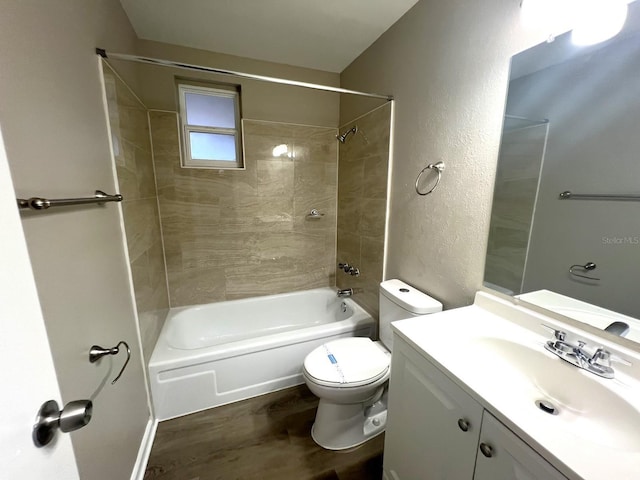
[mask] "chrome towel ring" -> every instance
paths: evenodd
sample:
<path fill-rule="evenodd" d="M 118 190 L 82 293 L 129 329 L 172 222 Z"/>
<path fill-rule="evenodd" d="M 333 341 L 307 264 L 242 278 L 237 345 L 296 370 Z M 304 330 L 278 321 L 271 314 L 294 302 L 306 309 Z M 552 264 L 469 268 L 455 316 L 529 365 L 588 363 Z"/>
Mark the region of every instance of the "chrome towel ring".
<path fill-rule="evenodd" d="M 416 179 L 415 184 L 415 189 L 417 194 L 423 196 L 427 195 L 433 192 L 439 184 L 441 179 L 442 173 L 445 168 L 445 163 L 441 161 L 434 164 L 430 164 L 423 168 L 419 173 Z M 420 191 L 419 184 L 421 177 L 427 170 L 435 170 L 438 176 L 435 185 L 429 190 L 425 192 Z"/>

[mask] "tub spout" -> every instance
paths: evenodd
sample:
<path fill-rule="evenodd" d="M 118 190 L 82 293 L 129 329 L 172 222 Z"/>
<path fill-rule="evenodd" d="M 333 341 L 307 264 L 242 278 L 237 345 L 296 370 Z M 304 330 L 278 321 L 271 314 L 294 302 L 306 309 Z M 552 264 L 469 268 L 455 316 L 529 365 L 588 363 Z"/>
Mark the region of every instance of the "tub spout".
<path fill-rule="evenodd" d="M 353 295 L 354 293 L 353 289 L 352 288 L 348 288 L 346 289 L 339 289 L 337 292 L 337 296 L 342 298 L 343 297 L 349 297 Z"/>

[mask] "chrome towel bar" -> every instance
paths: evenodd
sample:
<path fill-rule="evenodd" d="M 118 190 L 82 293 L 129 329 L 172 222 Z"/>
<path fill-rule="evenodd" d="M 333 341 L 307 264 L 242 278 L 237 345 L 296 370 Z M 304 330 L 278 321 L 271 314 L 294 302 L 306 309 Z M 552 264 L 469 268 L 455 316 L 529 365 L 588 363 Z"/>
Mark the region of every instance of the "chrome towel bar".
<path fill-rule="evenodd" d="M 640 194 L 577 194 L 570 191 L 565 191 L 559 194 L 559 199 L 581 199 L 604 200 L 640 200 Z"/>
<path fill-rule="evenodd" d="M 79 205 L 84 204 L 103 204 L 107 202 L 119 202 L 123 200 L 123 196 L 120 194 L 110 195 L 96 189 L 94 197 L 69 198 L 57 199 L 47 199 L 38 197 L 34 197 L 27 199 L 17 199 L 17 202 L 20 209 L 45 210 L 51 207 Z"/>

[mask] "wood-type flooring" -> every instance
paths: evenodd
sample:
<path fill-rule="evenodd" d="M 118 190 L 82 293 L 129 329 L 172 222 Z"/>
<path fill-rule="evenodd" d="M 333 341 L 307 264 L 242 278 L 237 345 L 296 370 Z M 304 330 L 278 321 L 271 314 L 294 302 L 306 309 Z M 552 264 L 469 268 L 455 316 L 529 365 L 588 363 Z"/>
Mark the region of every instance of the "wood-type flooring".
<path fill-rule="evenodd" d="M 318 399 L 303 385 L 159 423 L 157 432 L 144 478 L 146 480 L 253 480 L 284 479 L 307 480 L 379 480 L 382 476 L 382 457 L 384 433 L 352 451 L 336 452 L 325 450 L 315 444 L 310 435 Z"/>

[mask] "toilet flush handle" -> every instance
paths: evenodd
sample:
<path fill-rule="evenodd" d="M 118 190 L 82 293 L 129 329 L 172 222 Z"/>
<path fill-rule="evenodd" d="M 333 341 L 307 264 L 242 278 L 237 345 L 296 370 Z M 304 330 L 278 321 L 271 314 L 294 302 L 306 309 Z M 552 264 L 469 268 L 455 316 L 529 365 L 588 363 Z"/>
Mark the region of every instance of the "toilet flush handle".
<path fill-rule="evenodd" d="M 127 358 L 123 366 L 118 374 L 115 378 L 111 383 L 112 385 L 116 383 L 119 379 L 123 373 L 129 362 L 131 356 L 131 352 L 129 346 L 125 341 L 120 341 L 115 347 L 109 348 L 105 348 L 97 345 L 93 345 L 90 350 L 89 355 L 89 359 L 90 363 L 94 363 L 104 356 L 109 355 L 117 355 L 120 351 L 119 349 L 120 345 L 125 345 L 127 353 Z"/>

